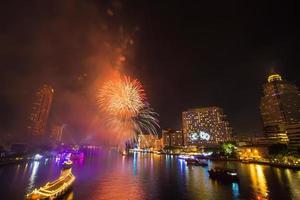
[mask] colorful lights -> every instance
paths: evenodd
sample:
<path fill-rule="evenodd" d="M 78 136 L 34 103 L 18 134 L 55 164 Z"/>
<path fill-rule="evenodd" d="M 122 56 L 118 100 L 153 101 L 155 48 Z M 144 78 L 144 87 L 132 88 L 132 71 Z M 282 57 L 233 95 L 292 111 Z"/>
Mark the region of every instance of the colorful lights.
<path fill-rule="evenodd" d="M 268 77 L 268 81 L 269 83 L 275 81 L 282 81 L 282 77 L 278 74 L 273 74 Z"/>
<path fill-rule="evenodd" d="M 53 199 L 58 197 L 66 192 L 73 183 L 75 180 L 75 176 L 72 174 L 71 169 L 66 169 L 61 171 L 61 174 L 59 178 L 52 182 L 50 182 L 46 183 L 46 185 L 38 189 L 34 189 L 31 193 L 27 194 L 26 197 L 28 199 Z M 70 161 L 68 161 L 64 162 L 71 166 L 72 162 Z"/>
<path fill-rule="evenodd" d="M 101 87 L 97 96 L 97 99 L 100 110 L 105 114 L 105 120 L 106 124 L 111 131 L 115 134 L 121 134 L 114 138 L 119 138 L 120 141 L 115 141 L 122 145 L 126 141 L 132 139 L 136 137 L 136 133 L 141 133 L 145 132 L 149 133 L 156 134 L 157 132 L 156 128 L 159 127 L 158 122 L 156 118 L 157 114 L 149 107 L 149 103 L 147 102 L 146 95 L 141 83 L 137 79 L 133 79 L 127 76 L 123 76 L 107 82 Z"/>
<path fill-rule="evenodd" d="M 190 133 L 190 137 L 189 135 L 191 141 L 197 141 L 198 139 L 208 141 L 210 139 L 210 135 L 208 133 L 201 131 L 198 133 Z"/>
<path fill-rule="evenodd" d="M 44 157 L 42 155 L 38 154 L 37 153 L 34 157 L 34 160 L 40 160 Z"/>

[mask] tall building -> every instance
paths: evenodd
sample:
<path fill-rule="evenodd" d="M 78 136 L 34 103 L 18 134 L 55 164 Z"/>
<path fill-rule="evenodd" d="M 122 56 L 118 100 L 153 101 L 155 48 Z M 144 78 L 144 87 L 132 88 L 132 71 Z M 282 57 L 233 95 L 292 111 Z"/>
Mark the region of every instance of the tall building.
<path fill-rule="evenodd" d="M 261 115 L 263 123 L 263 128 L 264 132 L 269 139 L 275 142 L 286 143 L 288 142 L 288 138 L 286 132 L 286 126 L 292 124 L 296 124 L 300 123 L 300 94 L 296 86 L 283 80 L 279 74 L 273 73 L 268 77 L 268 81 L 263 87 L 263 96 L 261 99 L 260 107 Z"/>
<path fill-rule="evenodd" d="M 40 89 L 38 92 L 36 92 L 34 101 L 29 119 L 29 127 L 28 125 L 29 133 L 33 136 L 44 136 L 46 126 L 52 102 L 54 91 L 52 87 L 48 85 L 44 84 Z"/>
<path fill-rule="evenodd" d="M 172 147 L 179 146 L 185 146 L 185 139 L 183 134 L 182 131 L 175 130 L 169 129 L 165 130 L 162 130 L 162 134 L 163 144 L 164 148 L 166 146 L 174 146 Z"/>
<path fill-rule="evenodd" d="M 288 124 L 286 128 L 286 132 L 289 140 L 288 144 L 288 148 L 292 150 L 299 151 L 300 149 L 300 123 L 295 123 L 293 124 Z"/>
<path fill-rule="evenodd" d="M 204 143 L 216 143 L 223 142 L 229 140 L 232 133 L 232 129 L 230 127 L 222 108 L 217 107 L 207 107 L 201 108 L 190 109 L 182 113 L 182 124 L 184 137 L 187 138 L 188 145 L 200 145 Z"/>

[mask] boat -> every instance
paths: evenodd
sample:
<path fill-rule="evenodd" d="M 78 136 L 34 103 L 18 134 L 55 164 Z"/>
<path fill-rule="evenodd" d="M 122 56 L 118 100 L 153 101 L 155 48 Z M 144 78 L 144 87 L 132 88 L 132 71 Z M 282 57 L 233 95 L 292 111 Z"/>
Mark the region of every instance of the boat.
<path fill-rule="evenodd" d="M 180 159 L 185 159 L 194 158 L 194 156 L 190 155 L 181 154 L 177 157 Z"/>
<path fill-rule="evenodd" d="M 208 163 L 203 161 L 199 161 L 199 165 L 203 167 L 209 166 L 208 165 Z"/>
<path fill-rule="evenodd" d="M 68 160 L 63 163 L 61 173 L 59 177 L 55 180 L 51 182 L 46 183 L 45 185 L 37 189 L 35 189 L 30 193 L 26 195 L 26 200 L 37 200 L 56 199 L 62 196 L 68 192 L 71 188 L 74 181 L 75 181 L 75 177 L 72 173 L 72 161 Z"/>
<path fill-rule="evenodd" d="M 207 171 L 209 172 L 209 176 L 210 178 L 222 181 L 237 182 L 238 182 L 238 175 L 236 171 L 237 170 L 231 169 L 218 168 L 214 168 Z"/>
<path fill-rule="evenodd" d="M 127 156 L 127 154 L 126 150 L 125 150 L 121 152 L 122 156 Z"/>
<path fill-rule="evenodd" d="M 205 162 L 203 162 L 197 159 L 192 158 L 189 158 L 185 159 L 185 160 L 188 166 L 189 165 L 201 166 L 204 167 L 209 165 Z"/>

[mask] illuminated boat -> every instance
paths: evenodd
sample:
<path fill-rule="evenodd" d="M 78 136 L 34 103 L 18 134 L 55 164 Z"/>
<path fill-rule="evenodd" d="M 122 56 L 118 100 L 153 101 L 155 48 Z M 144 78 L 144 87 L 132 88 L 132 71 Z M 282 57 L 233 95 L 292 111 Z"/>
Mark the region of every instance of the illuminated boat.
<path fill-rule="evenodd" d="M 177 157 L 180 159 L 191 159 L 189 158 L 194 159 L 194 157 L 195 156 L 182 154 Z"/>
<path fill-rule="evenodd" d="M 128 154 L 126 150 L 124 150 L 121 152 L 122 156 L 127 156 L 127 154 Z"/>
<path fill-rule="evenodd" d="M 238 176 L 236 170 L 231 169 L 215 168 L 213 169 L 211 169 L 207 172 L 209 172 L 209 176 L 210 178 L 222 181 L 237 182 L 238 182 Z"/>
<path fill-rule="evenodd" d="M 187 158 L 189 159 L 185 159 L 185 160 L 187 164 L 188 165 L 192 165 L 205 167 L 209 165 L 205 162 L 201 161 L 197 159 L 191 158 Z"/>
<path fill-rule="evenodd" d="M 60 175 L 57 179 L 52 182 L 49 182 L 45 185 L 39 188 L 40 189 L 35 189 L 30 193 L 26 195 L 26 199 L 29 200 L 34 200 L 55 199 L 60 197 L 66 193 L 71 188 L 74 181 L 75 181 L 75 176 L 72 174 L 71 170 L 72 166 L 72 161 L 67 161 L 63 163 L 63 165 L 62 170 Z"/>

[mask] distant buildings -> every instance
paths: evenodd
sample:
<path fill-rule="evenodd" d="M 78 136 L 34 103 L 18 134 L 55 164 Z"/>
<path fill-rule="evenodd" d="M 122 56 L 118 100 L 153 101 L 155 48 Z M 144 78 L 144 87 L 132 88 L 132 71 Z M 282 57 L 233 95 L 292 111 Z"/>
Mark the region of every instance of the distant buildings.
<path fill-rule="evenodd" d="M 44 136 L 45 129 L 46 127 L 49 114 L 52 102 L 54 91 L 52 87 L 48 85 L 44 84 L 40 90 L 36 93 L 34 101 L 29 119 L 29 124 L 28 128 L 29 132 L 32 136 Z"/>
<path fill-rule="evenodd" d="M 283 80 L 279 74 L 272 73 L 268 78 L 268 82 L 263 86 L 263 96 L 261 99 L 260 107 L 261 115 L 263 123 L 263 131 L 270 141 L 281 143 L 288 143 L 288 138 L 287 131 L 288 131 L 292 139 L 295 135 L 295 130 L 293 127 L 299 127 L 300 120 L 300 94 L 296 86 L 287 82 Z M 297 128 L 296 132 L 300 132 L 299 128 Z"/>
<path fill-rule="evenodd" d="M 138 148 L 142 149 L 157 150 L 161 150 L 163 147 L 162 138 L 158 138 L 160 137 L 158 135 L 148 134 L 140 134 L 138 137 Z"/>
<path fill-rule="evenodd" d="M 185 146 L 186 144 L 185 138 L 182 132 L 177 130 L 168 129 L 166 130 L 162 130 L 162 137 L 163 145 L 164 147 L 169 146 L 178 147 Z"/>
<path fill-rule="evenodd" d="M 216 107 L 207 107 L 201 108 L 190 109 L 182 113 L 182 120 L 183 134 L 187 141 L 188 145 L 200 145 L 204 143 L 217 143 L 227 141 L 230 137 L 232 133 L 232 130 L 224 114 L 223 109 Z"/>

